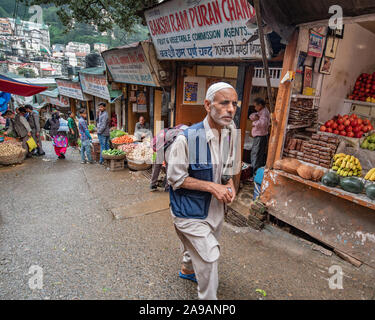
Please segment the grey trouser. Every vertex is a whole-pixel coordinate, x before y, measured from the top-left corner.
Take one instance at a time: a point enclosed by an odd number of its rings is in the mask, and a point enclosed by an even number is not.
[[[40,137],[40,132],[38,137],[36,134],[36,132],[32,132],[32,136],[37,144],[38,146],[38,153],[40,154],[44,152],[42,146],[41,138]]]
[[[266,136],[260,136],[254,137],[253,144],[251,151],[251,164],[253,171],[253,175],[255,176],[257,169],[264,166],[266,163],[267,155],[268,139],[268,135]]]
[[[163,158],[161,152],[164,152],[163,148],[162,151],[157,152],[156,155],[156,159],[154,163],[153,164],[152,169],[151,186],[156,186],[160,172],[162,169],[162,163],[164,159]],[[166,187],[167,183],[167,175],[164,180],[164,187]],[[167,172],[168,165],[166,164],[165,172]]]
[[[182,228],[175,223],[175,227],[177,234],[181,241],[181,249],[183,254],[182,263],[185,269],[190,271],[194,271],[198,284],[198,298],[201,300],[217,300],[218,278],[218,260],[220,256],[220,250],[218,241],[220,236],[221,228],[214,231],[207,225],[201,224],[194,226],[194,223],[190,223],[185,227]]]

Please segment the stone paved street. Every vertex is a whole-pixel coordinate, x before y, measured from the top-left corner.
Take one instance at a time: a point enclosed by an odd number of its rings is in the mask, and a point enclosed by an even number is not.
[[[65,160],[57,160],[50,144],[45,143],[47,153],[44,157],[28,159],[22,165],[0,168],[0,299],[196,299],[196,284],[177,278],[180,263],[179,246],[168,209],[123,219],[114,219],[113,210],[130,206],[147,201],[156,201],[163,196],[162,192],[149,192],[147,179],[141,174],[128,171],[111,172],[99,165],[81,165],[78,151],[69,149]],[[248,228],[237,228],[226,224],[221,240],[222,254],[219,266],[220,285],[218,295],[222,299],[374,299],[374,270],[366,265],[357,268],[333,255],[329,257],[311,249],[311,244],[273,227],[268,226],[261,232]],[[332,290],[328,288],[329,268],[333,265],[341,266],[344,273],[343,290]],[[28,283],[31,276],[28,272],[31,265],[43,267],[43,289],[30,290]],[[255,289],[264,289],[268,296],[263,297]]]

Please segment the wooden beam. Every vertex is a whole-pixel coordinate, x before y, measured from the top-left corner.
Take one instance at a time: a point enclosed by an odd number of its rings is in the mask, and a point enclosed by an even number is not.
[[[266,168],[272,168],[275,161],[280,159],[282,146],[283,146],[284,138],[288,117],[288,112],[291,92],[293,86],[291,82],[284,82],[286,83],[280,84],[276,101],[275,110],[271,117],[272,125],[271,133],[269,143],[269,147]],[[288,71],[294,70],[296,60],[298,36],[298,31],[295,31],[286,49],[281,76],[282,79]]]
[[[265,74],[267,87],[267,91],[269,102],[270,110],[272,114],[274,111],[273,97],[272,94],[270,78],[268,63],[267,57],[266,48],[264,37],[263,27],[262,24],[263,24],[259,0],[254,0],[254,7],[256,14],[258,29],[259,36],[262,52],[262,57]]]

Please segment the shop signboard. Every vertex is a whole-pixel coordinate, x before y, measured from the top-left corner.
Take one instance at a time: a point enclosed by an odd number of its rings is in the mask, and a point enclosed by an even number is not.
[[[160,60],[219,59],[262,59],[260,42],[258,38],[254,8],[245,0],[202,0],[198,1],[175,0],[167,2],[145,12],[146,21],[155,47]],[[269,54],[269,46],[267,42],[267,54]],[[249,41],[253,35],[254,41]]]
[[[98,97],[102,98],[108,101],[110,101],[110,93],[109,93],[107,80],[105,75],[96,75],[90,74],[80,73],[80,79],[82,90],[85,93]]]
[[[61,95],[84,101],[88,100],[83,93],[79,82],[75,82],[67,80],[60,79],[56,79],[56,82],[59,93]]]
[[[61,96],[57,98],[55,98],[47,96],[42,96],[43,101],[47,103],[61,107],[70,107],[69,99],[67,97]]]
[[[125,47],[109,50],[102,53],[103,58],[107,66],[114,81],[116,82],[134,84],[148,86],[156,86],[149,67],[142,47],[140,45],[136,47]]]

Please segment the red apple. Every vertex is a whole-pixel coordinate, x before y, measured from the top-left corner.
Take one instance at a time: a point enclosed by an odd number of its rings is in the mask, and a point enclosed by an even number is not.
[[[369,125],[370,124],[370,120],[366,119],[363,119],[363,124],[365,125]]]
[[[337,121],[337,122],[339,125],[343,124],[344,120],[344,118],[343,117],[339,117]]]
[[[333,131],[331,127],[329,127],[328,129],[327,127],[327,132],[332,133]]]
[[[354,120],[351,120],[351,125],[352,127],[356,127],[358,125],[358,121],[356,119],[352,119]]]
[[[337,129],[340,131],[344,131],[345,130],[345,126],[342,124],[340,124]]]
[[[356,133],[355,137],[357,138],[361,138],[363,135],[363,131],[359,131],[361,132]]]
[[[349,132],[353,131],[353,127],[349,125],[349,127],[348,125],[345,129],[346,132]]]
[[[367,133],[369,130],[368,126],[363,126],[362,131],[365,133]]]
[[[353,132],[356,133],[360,131],[361,131],[359,126],[355,126],[354,128],[353,126]]]
[[[337,135],[339,135],[339,130],[334,130],[333,133]]]
[[[343,121],[345,122],[343,123],[345,127],[349,126],[350,124],[350,120],[346,119],[348,120]]]
[[[355,136],[354,132],[348,132],[347,135],[349,137],[354,137]]]
[[[369,131],[370,131],[374,129],[372,125],[370,124],[368,125]]]
[[[338,125],[335,121],[331,126],[331,127],[333,130],[337,129]]]
[[[346,131],[340,131],[340,135],[345,136],[346,136]]]
[[[320,127],[320,131],[321,131],[325,132],[327,129],[324,125]]]
[[[361,118],[359,118],[357,119],[358,125],[362,125],[363,121]]]
[[[327,128],[329,128],[331,125],[332,124],[328,121],[323,125]]]

